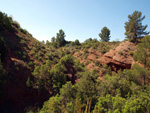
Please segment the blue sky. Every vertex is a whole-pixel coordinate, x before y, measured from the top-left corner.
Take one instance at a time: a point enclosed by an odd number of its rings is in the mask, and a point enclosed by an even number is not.
[[[147,24],[148,26],[147,31],[150,31],[150,0],[0,0],[0,11],[7,13],[7,14],[12,16],[14,20],[18,21],[20,23],[21,27],[27,30],[37,39],[41,41],[44,40],[51,40],[51,37],[56,36],[56,33],[60,30],[58,29],[63,29],[65,32],[66,36],[65,40],[73,41],[78,38],[80,42],[82,42],[88,38],[95,38],[100,39],[98,35],[101,31],[101,29],[105,26],[109,28],[111,32],[111,41],[116,40],[122,40],[125,38],[124,31],[125,33],[124,24],[127,20],[128,22],[128,15],[133,13],[136,10],[141,11],[143,15],[147,16],[146,17],[143,21],[143,25]]]

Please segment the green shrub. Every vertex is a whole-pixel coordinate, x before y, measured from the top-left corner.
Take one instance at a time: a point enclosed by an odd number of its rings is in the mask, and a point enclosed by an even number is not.
[[[92,62],[88,61],[85,63],[85,66],[91,63]]]
[[[39,51],[38,54],[41,58],[42,57],[44,56],[44,53],[41,51]]]
[[[98,57],[96,54],[95,58],[97,59]]]
[[[33,83],[30,78],[29,76],[26,82],[26,86],[28,87],[32,87]]]
[[[27,34],[29,32],[27,30],[20,28],[20,30],[23,34]]]
[[[68,47],[66,50],[66,54],[70,54],[70,49]]]
[[[16,28],[20,28],[20,24],[16,21],[13,21],[12,26],[13,24]]]
[[[60,63],[64,65],[71,64],[73,64],[74,60],[73,62],[73,57],[71,55],[67,55],[65,56],[60,59]]]
[[[88,55],[88,53],[85,53],[83,57],[83,59],[86,59]]]
[[[107,50],[103,49],[99,51],[104,54],[109,51]]]
[[[109,95],[107,95],[104,97],[100,97],[95,107],[94,111],[97,112],[95,111],[99,112],[98,111],[101,113],[109,113],[107,112],[114,113],[121,113],[122,110],[125,102],[126,102],[126,99],[125,99],[121,97],[112,97],[112,96],[108,94]]]
[[[95,62],[94,60],[95,65],[99,67],[101,67],[100,61],[96,60]]]
[[[71,41],[71,46],[75,46],[75,42]],[[66,45],[66,47],[67,47],[67,46]],[[69,47],[69,46],[68,45],[68,47]]]
[[[24,50],[22,58],[25,59],[27,56],[27,54]]]
[[[109,76],[111,73],[111,67],[105,64],[104,64],[101,70],[102,74],[104,75],[108,74]]]
[[[52,53],[47,53],[49,54],[46,54],[49,59],[49,60],[53,60],[54,56]]]
[[[129,53],[132,57],[134,55],[133,51],[129,51]]]
[[[84,46],[86,47],[84,48],[88,49],[92,46],[89,44],[88,44]]]
[[[26,45],[26,41],[22,39],[20,42],[20,43],[22,46]]]
[[[67,75],[64,73],[66,70],[65,66],[60,63],[57,63],[52,70],[51,69],[50,75],[53,81],[52,80],[52,85],[54,93],[58,93],[60,88],[63,86],[61,85],[64,85],[66,83]]]
[[[31,61],[29,61],[28,64],[29,66],[33,66],[35,64]]]
[[[75,111],[76,107],[76,103],[75,99],[76,99],[77,88],[74,84],[73,86],[71,82],[67,82],[65,85],[64,84],[60,90],[60,101],[64,108],[66,109],[68,113],[73,113]]]
[[[95,104],[97,100],[98,99],[96,95],[98,94],[97,90],[97,86],[98,82],[97,80],[98,74],[86,71],[86,72],[79,73],[81,74],[80,82],[79,82],[75,85],[77,85],[77,89],[78,93],[77,91],[77,96],[81,101],[82,104],[81,109],[85,109],[86,107],[87,98],[88,100],[91,96],[92,98],[92,102],[91,109],[93,109]]]
[[[60,55],[61,53],[61,57],[64,57],[65,56],[65,52],[63,51],[61,51]]]
[[[75,45],[80,45],[80,43],[78,39],[75,40]]]
[[[50,97],[50,99],[48,101],[44,102],[44,104],[40,112],[41,113],[61,113],[62,110],[61,109],[60,98],[57,94],[56,96]]]
[[[118,54],[123,55],[123,52],[121,51],[119,51]]]
[[[87,54],[88,53],[88,49],[84,49],[84,54]]]

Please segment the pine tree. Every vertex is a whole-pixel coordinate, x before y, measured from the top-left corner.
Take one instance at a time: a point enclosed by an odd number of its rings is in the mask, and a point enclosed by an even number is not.
[[[56,42],[56,38],[54,37],[52,37],[51,40],[52,45],[55,47],[57,47],[57,45],[60,45]]]
[[[56,38],[54,37],[51,38],[51,43],[55,43],[56,42]]]
[[[146,17],[141,15],[143,14],[139,11],[134,11],[133,14],[129,15],[128,16],[128,22],[125,23],[125,27],[126,33],[125,31],[126,38],[133,39],[140,38],[144,36],[144,35],[148,35],[150,33],[145,31],[147,27],[147,25],[143,26],[145,25],[142,25],[142,20]]]
[[[106,27],[104,27],[101,31],[101,33],[99,33],[99,37],[101,38],[101,42],[102,41],[108,42],[110,39],[110,30]]]
[[[60,28],[59,33],[56,34],[56,42],[57,42],[59,47],[63,46],[63,44],[64,46],[66,42],[65,37],[66,36],[63,30],[61,29]]]

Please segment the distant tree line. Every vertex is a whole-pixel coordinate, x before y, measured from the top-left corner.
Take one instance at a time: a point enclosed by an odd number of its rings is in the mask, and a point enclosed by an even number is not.
[[[145,31],[147,27],[147,25],[142,25],[142,20],[146,19],[144,18],[146,17],[141,15],[143,14],[139,11],[134,11],[133,14],[129,15],[128,16],[128,22],[125,22],[125,27],[126,33],[125,31],[126,38],[130,39],[131,40],[137,40],[135,39],[140,38],[144,37],[144,36],[149,34],[149,32]],[[56,38],[54,37],[52,37],[51,41],[55,47],[59,47],[64,46],[66,42],[65,38],[65,34],[63,30],[62,29],[58,31],[60,32],[56,34]],[[101,29],[101,33],[98,34],[100,38],[100,41],[107,42],[110,40],[110,31],[106,26]],[[92,39],[93,38],[88,38],[90,39],[85,40],[85,42],[91,41]]]
[[[66,41],[65,38],[66,37],[65,33],[61,28],[57,34],[56,32],[56,37],[52,37],[51,40],[51,41],[50,43],[47,39],[46,44],[48,46],[52,46],[56,48],[65,46],[65,45],[69,44],[73,46],[78,45],[76,46],[80,45],[80,43],[78,39],[77,39],[74,41]]]

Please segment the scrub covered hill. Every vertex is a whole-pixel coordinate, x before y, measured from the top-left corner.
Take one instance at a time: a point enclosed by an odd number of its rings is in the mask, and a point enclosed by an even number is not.
[[[65,32],[61,29],[51,41],[41,42],[32,37],[32,35],[26,30],[20,27],[19,23],[0,11],[0,54],[1,58],[0,67],[0,110],[4,113],[29,112],[52,113],[62,113],[66,112],[70,113],[77,112],[95,112],[93,113],[118,112],[124,113],[133,112],[150,112],[150,89],[149,82],[150,84],[149,58],[150,46],[149,48],[150,40],[150,36],[146,36],[135,40],[125,40],[121,42],[117,41],[109,42],[110,29],[106,28],[107,36],[102,38],[103,40],[99,41],[95,39],[90,38],[81,43],[77,40],[73,41],[65,41]],[[100,36],[104,36],[105,30],[105,26]],[[105,42],[103,38],[108,38]]]

